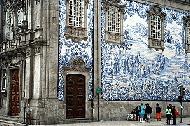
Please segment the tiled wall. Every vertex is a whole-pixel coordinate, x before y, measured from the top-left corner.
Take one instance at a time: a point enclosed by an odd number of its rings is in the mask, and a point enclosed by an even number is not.
[[[162,7],[162,11],[166,13],[166,19],[164,23],[165,32],[164,35],[165,40],[164,42],[165,48],[163,52],[148,48],[148,29],[147,12],[150,7],[148,4],[144,4],[122,0],[127,4],[125,9],[124,20],[124,41],[120,44],[109,43],[105,42],[105,13],[103,7],[101,14],[101,37],[102,45],[101,43],[102,56],[101,58],[102,62],[101,73],[102,86],[103,90],[102,97],[106,100],[138,100],[142,99],[147,100],[175,100],[179,94],[178,86],[182,84],[186,89],[186,94],[185,99],[189,100],[190,96],[190,59],[189,54],[185,54],[184,45],[184,40],[183,22],[182,17],[189,14],[181,10],[177,10],[170,8]],[[87,68],[90,68],[90,79],[88,83],[89,91],[89,99],[92,95],[90,91],[92,85],[92,48],[93,44],[92,44],[93,14],[93,0],[89,0],[88,11],[88,41],[72,42],[70,39],[66,40],[64,36],[65,30],[66,9],[65,0],[60,0],[60,18],[59,57],[59,74],[58,93],[58,97],[60,100],[64,100],[64,90],[63,67],[70,65],[70,60],[77,57],[81,57],[85,62]]]
[[[147,100],[175,100],[179,94],[178,86],[182,84],[186,88],[186,92],[185,99],[190,99],[190,60],[188,54],[185,53],[184,46],[183,16],[188,15],[188,13],[181,10],[175,10],[171,8],[162,7],[162,11],[166,13],[166,19],[164,23],[165,32],[164,33],[164,42],[165,48],[163,52],[148,48],[148,27],[147,12],[150,7],[148,4],[142,4],[134,2],[126,1],[122,0],[128,4],[125,9],[124,20],[124,41],[120,44],[109,43],[105,42],[105,13],[103,9],[101,15],[102,34],[101,38],[102,42],[102,76],[103,98],[106,100],[138,100],[142,99]]]
[[[90,92],[92,85],[92,41],[93,17],[93,0],[89,0],[88,8],[87,13],[87,23],[88,27],[87,31],[88,37],[87,41],[74,42],[70,39],[67,39],[64,37],[66,21],[66,0],[59,0],[60,13],[59,16],[59,26],[60,24],[59,37],[59,75],[58,92],[58,96],[59,100],[64,100],[64,85],[63,68],[69,66],[70,66],[71,60],[77,58],[81,58],[84,60],[86,67],[90,69],[90,78],[89,82],[87,82],[89,89],[89,98],[92,96],[91,91]]]

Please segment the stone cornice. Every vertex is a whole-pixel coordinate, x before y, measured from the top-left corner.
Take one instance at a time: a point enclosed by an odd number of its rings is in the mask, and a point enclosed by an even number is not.
[[[143,3],[153,5],[160,5],[160,7],[169,7],[173,8],[177,10],[182,10],[189,11],[190,5],[190,4],[186,4],[183,2],[177,2],[173,0],[145,0],[147,1],[143,0],[132,0],[136,2]]]

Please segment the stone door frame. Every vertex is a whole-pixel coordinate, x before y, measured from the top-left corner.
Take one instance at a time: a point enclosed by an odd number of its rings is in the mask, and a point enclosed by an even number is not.
[[[63,73],[64,79],[66,82],[66,76],[69,74],[80,74],[84,76],[85,78],[85,92],[86,90],[85,95],[86,95],[85,98],[85,118],[89,118],[91,117],[90,112],[90,101],[88,101],[88,84],[90,77],[89,71],[85,66],[85,64],[83,60],[79,58],[78,58],[71,60],[71,65],[68,67],[64,67],[64,71]],[[66,120],[66,85],[67,87],[66,83],[65,81],[64,85],[64,98],[65,96],[64,105],[64,111],[65,109],[64,113],[65,117],[64,117]]]

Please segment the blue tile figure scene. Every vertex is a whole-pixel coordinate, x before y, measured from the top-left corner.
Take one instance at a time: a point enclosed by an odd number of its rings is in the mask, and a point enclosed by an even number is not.
[[[177,10],[171,8],[161,7],[166,16],[164,23],[164,50],[156,50],[152,48],[148,48],[148,16],[147,12],[150,8],[150,4],[144,4],[122,0],[126,5],[124,12],[123,29],[123,38],[122,42],[118,44],[105,41],[105,12],[102,2],[101,17],[101,74],[102,98],[109,101],[143,100],[168,100],[172,101],[176,100],[179,95],[179,86],[182,85],[186,88],[186,93],[185,98],[187,101],[190,97],[190,59],[189,55],[185,53],[185,43],[184,39],[185,37],[183,21],[184,16],[190,15],[187,11]],[[88,36],[87,41],[74,42],[70,39],[66,39],[64,35],[65,31],[66,9],[66,5],[65,0],[60,0],[60,9],[59,18],[60,22],[59,41],[59,73],[58,94],[59,100],[64,100],[64,85],[63,68],[69,66],[72,59],[81,58],[84,60],[86,67],[90,69],[90,79],[88,83],[88,98],[92,97],[91,89],[92,87],[92,66],[93,58],[92,54],[93,42],[92,32],[93,28],[93,0],[89,1],[87,13],[87,31]]]
[[[103,98],[107,100],[176,100],[179,95],[179,86],[183,84],[186,89],[186,94],[185,99],[190,99],[189,86],[190,86],[189,57],[186,55],[184,47],[184,40],[183,17],[189,14],[183,11],[177,11],[170,8],[162,8],[162,10],[166,15],[166,19],[164,22],[164,44],[165,48],[164,51],[157,51],[153,49],[148,48],[148,29],[147,10],[148,12],[150,7],[149,5],[132,2],[128,1],[125,9],[124,20],[124,40],[119,44],[113,44],[106,42],[104,37],[105,33],[105,13],[103,9],[101,14],[102,26],[102,76]]]

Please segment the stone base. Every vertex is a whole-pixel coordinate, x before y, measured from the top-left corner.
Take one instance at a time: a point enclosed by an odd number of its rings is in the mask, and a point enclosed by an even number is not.
[[[136,108],[135,107],[141,104],[141,101],[105,101],[101,100],[100,102],[99,109],[99,120],[126,120],[127,118],[127,114],[131,113],[132,110]],[[165,112],[167,105],[171,104],[176,107],[180,114],[181,110],[180,106],[181,107],[179,102],[159,101],[142,101],[143,105],[144,104],[148,103],[152,108],[152,111],[151,118],[155,118],[156,107],[156,103],[160,103],[159,104],[162,109],[162,116],[165,117]],[[183,117],[189,117],[190,115],[190,103],[188,102],[184,102],[183,104],[184,110],[182,111],[183,115]],[[97,101],[95,101],[94,104],[95,104],[94,113],[94,119],[97,120],[98,120],[98,114]]]
[[[31,121],[33,125],[37,125],[54,124],[59,124],[60,120],[63,120],[64,118],[64,111],[63,102],[58,100],[59,99],[40,99],[36,100],[31,100],[30,105],[30,107],[32,111],[31,117]]]

